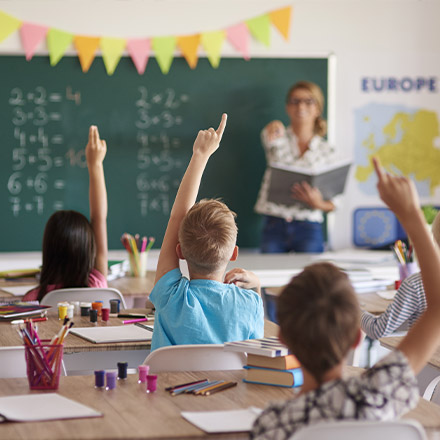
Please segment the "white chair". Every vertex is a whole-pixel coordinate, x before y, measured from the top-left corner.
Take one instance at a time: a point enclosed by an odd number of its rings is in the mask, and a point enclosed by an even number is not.
[[[438,376],[431,381],[427,387],[423,395],[423,398],[427,400],[435,403],[440,405],[440,385],[439,387],[440,380],[440,376]]]
[[[69,301],[92,302],[98,300],[103,302],[103,307],[109,308],[110,306],[109,300],[114,299],[118,299],[121,301],[120,305],[121,309],[126,309],[126,303],[121,293],[117,289],[111,288],[67,288],[63,289],[58,289],[48,292],[43,298],[40,303],[43,305],[48,305],[54,307],[56,307],[59,302]]]
[[[394,421],[377,422],[371,421],[347,421],[325,422],[310,426],[302,429],[289,438],[291,440],[362,440],[384,440],[388,439],[409,440],[426,440],[427,438],[422,426],[418,422],[411,420],[398,420]]]
[[[176,371],[198,371],[221,370],[232,370],[241,369],[246,363],[246,354],[241,352],[233,352],[225,351],[223,344],[198,344],[194,345],[183,345],[167,346],[159,348],[150,353],[145,360],[143,364],[150,365],[150,373]]]
[[[26,369],[26,365],[25,354],[24,346],[12,346],[10,347],[0,347],[0,378],[18,378],[27,377]]]

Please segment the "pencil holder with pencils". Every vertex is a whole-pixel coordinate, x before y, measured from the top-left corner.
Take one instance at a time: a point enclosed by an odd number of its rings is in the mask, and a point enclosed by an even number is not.
[[[59,380],[61,371],[63,355],[63,344],[50,344],[50,340],[42,340],[40,344],[25,344],[25,355],[27,367],[27,374],[29,385],[31,390],[57,390],[59,385]]]
[[[145,278],[147,273],[147,259],[149,250],[151,249],[155,241],[154,237],[148,238],[144,236],[142,240],[138,234],[133,236],[125,232],[121,237],[121,241],[128,253],[130,265],[130,276]]]
[[[400,240],[397,240],[392,248],[394,252],[398,265],[400,281],[402,281],[414,273],[418,272],[418,266],[414,259],[413,247],[410,245],[408,248],[405,243]]]

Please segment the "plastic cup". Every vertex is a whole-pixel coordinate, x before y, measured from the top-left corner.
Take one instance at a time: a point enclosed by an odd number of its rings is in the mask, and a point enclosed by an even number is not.
[[[399,271],[400,280],[402,281],[419,270],[416,262],[411,262],[404,264],[400,264],[398,265]]]
[[[27,374],[29,385],[31,390],[57,390],[59,385],[59,381],[63,356],[63,344],[51,345],[46,343],[51,341],[42,341],[41,346],[37,345],[31,346],[25,344],[25,356],[27,368]]]

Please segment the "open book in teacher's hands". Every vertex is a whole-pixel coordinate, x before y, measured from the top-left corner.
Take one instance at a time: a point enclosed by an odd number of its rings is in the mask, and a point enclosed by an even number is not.
[[[294,166],[288,166],[274,162],[270,166],[271,172],[268,195],[268,201],[278,204],[289,206],[306,204],[294,198],[292,194],[292,186],[297,183],[306,182],[311,186],[317,188],[321,191],[324,200],[329,200],[339,194],[343,193],[346,180],[352,160],[343,160],[327,165],[318,166],[312,169],[306,169]]]

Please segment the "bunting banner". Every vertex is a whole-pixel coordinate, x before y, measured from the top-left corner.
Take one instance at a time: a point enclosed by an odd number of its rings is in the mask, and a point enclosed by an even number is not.
[[[0,43],[16,31],[20,31],[20,38],[27,62],[31,60],[39,45],[46,39],[51,66],[55,66],[61,59],[72,44],[78,56],[81,68],[84,73],[88,72],[96,56],[98,49],[100,49],[108,76],[113,74],[125,49],[139,74],[143,75],[152,52],[163,74],[167,74],[171,67],[177,49],[186,61],[190,69],[196,69],[199,58],[199,49],[203,50],[213,68],[217,68],[220,63],[225,40],[246,60],[250,60],[250,47],[251,37],[258,42],[268,47],[271,43],[271,26],[275,28],[287,42],[289,36],[293,12],[292,6],[287,6],[221,29],[188,35],[155,36],[135,39],[114,38],[109,36],[90,36],[73,34],[62,30],[33,23],[24,22],[0,10]]]

